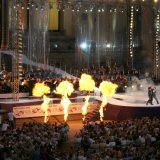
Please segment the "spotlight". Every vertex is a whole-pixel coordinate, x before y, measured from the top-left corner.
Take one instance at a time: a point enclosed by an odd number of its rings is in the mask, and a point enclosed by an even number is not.
[[[54,48],[58,48],[58,45],[56,44],[54,44]]]
[[[28,4],[27,6],[27,10],[29,10],[30,9]]]
[[[87,48],[87,44],[88,43],[84,42],[80,44],[80,48],[82,49],[86,49]]]
[[[139,10],[139,7],[137,6],[136,5],[135,9],[138,13]]]
[[[106,48],[111,48],[111,44],[107,43],[109,44],[106,44]]]

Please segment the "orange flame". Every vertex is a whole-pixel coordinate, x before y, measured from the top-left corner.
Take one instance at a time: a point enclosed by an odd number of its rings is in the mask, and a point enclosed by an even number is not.
[[[68,110],[69,106],[71,103],[71,101],[67,98],[69,97],[64,97],[63,95],[61,102],[62,107],[63,105],[64,111],[64,120],[66,123],[68,116]]]
[[[94,90],[95,86],[95,82],[92,78],[91,75],[86,74],[82,74],[81,77],[80,81],[79,82],[79,90],[82,90],[89,91],[89,92]],[[85,99],[85,103],[83,107],[82,108],[83,122],[85,119],[85,117],[87,113],[87,109],[89,102],[88,104],[90,96],[87,96]]]
[[[48,118],[48,112],[49,104],[51,100],[51,99],[47,97],[44,95],[43,98],[43,104],[42,102],[41,108],[44,112],[44,122],[46,123],[48,120],[47,116]]]
[[[61,104],[63,106],[64,110],[64,120],[67,121],[68,113],[68,108],[71,103],[69,99],[68,100],[68,95],[72,95],[70,94],[74,91],[73,84],[67,81],[62,81],[58,86],[56,89],[56,93],[59,94],[61,94],[62,95]]]
[[[83,74],[82,73],[81,78],[79,82],[79,90],[92,91],[94,91],[95,86],[95,82],[92,78],[91,75],[85,74]]]
[[[41,106],[41,108],[44,112],[44,122],[45,124],[48,120],[47,121],[48,111],[49,104],[51,100],[51,99],[44,95],[50,93],[50,88],[46,85],[42,83],[36,83],[34,87],[32,92],[34,96],[39,97],[43,96],[43,102]]]
[[[51,93],[50,92],[50,88],[46,85],[43,83],[36,83],[32,91],[33,96],[40,97],[44,95],[45,94]]]
[[[106,106],[107,102],[107,96],[111,97],[115,94],[116,90],[116,89],[118,86],[118,85],[111,82],[104,81],[100,84],[99,88],[103,96],[102,104],[101,104],[99,112],[100,114],[100,120],[103,121],[104,114],[103,113],[103,108]]]
[[[85,99],[85,104],[82,108],[82,112],[83,118],[82,118],[84,122],[85,118],[85,117],[87,113],[87,107],[89,103],[89,100],[90,96],[86,96]]]

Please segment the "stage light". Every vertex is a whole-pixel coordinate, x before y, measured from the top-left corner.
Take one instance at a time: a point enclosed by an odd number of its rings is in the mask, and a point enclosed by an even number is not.
[[[88,43],[84,42],[80,44],[80,48],[82,49],[86,49],[87,48],[87,44]]]
[[[138,13],[139,9],[139,6],[135,6],[135,9]]]
[[[58,45],[56,44],[54,44],[54,48],[58,48]]]
[[[28,4],[27,9],[28,11],[30,9]]]
[[[111,46],[112,45],[108,43],[107,45],[106,43],[106,48],[110,48]]]

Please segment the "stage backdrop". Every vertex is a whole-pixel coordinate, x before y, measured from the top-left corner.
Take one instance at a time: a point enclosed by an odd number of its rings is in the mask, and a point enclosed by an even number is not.
[[[35,117],[39,117],[44,116],[44,113],[41,108],[40,105],[35,105],[31,106],[15,107],[14,106],[13,111],[15,118],[22,118]],[[63,109],[63,107],[59,104],[51,104],[48,109],[48,114],[49,116],[54,115],[62,115],[64,114]],[[71,114],[80,114],[82,111],[82,109],[81,109],[84,104],[84,102],[79,102],[77,103],[72,103],[69,107],[68,113]],[[98,103],[99,102],[90,102],[88,108],[88,112],[92,112],[97,107]]]

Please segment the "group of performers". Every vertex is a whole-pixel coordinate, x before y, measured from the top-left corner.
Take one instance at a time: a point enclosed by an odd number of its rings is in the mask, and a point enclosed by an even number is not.
[[[155,99],[158,105],[159,103],[159,102],[156,95],[156,87],[153,87],[149,86],[148,89],[148,96],[149,98],[146,104],[146,105],[150,104],[153,105],[153,99]]]

